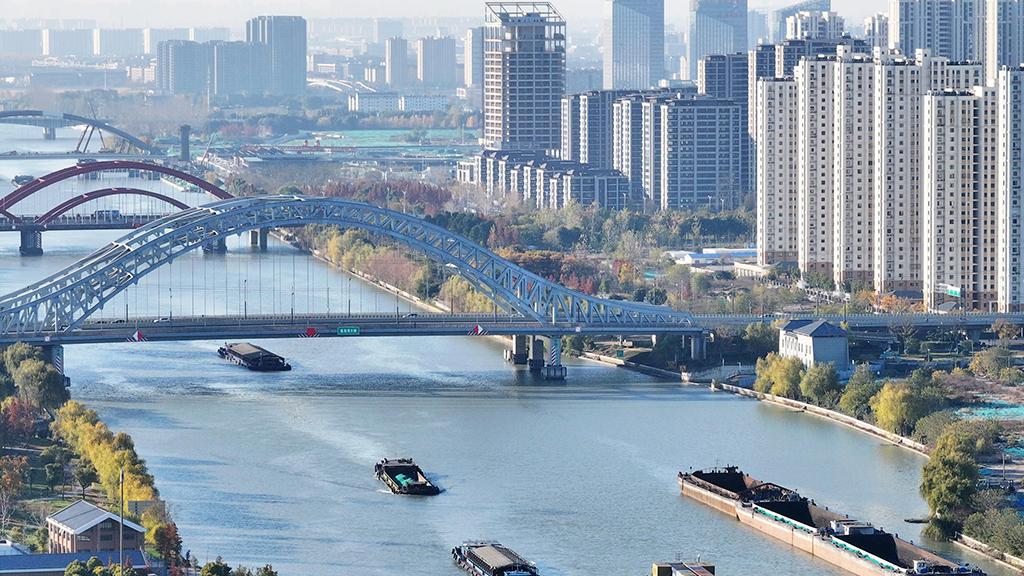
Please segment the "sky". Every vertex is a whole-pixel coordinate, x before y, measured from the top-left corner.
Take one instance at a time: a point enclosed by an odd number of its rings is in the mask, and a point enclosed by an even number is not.
[[[470,16],[483,13],[483,0],[376,0],[370,3],[363,0],[0,0],[3,8],[0,18],[40,17],[45,18],[93,18],[102,26],[227,26],[238,29],[246,19],[256,14],[293,14],[309,17],[438,16]],[[887,0],[833,0],[833,8],[846,18],[848,28],[858,28],[865,16],[886,10]],[[573,18],[600,18],[602,0],[553,0],[571,27]],[[685,22],[689,0],[666,0],[666,22],[680,26]],[[748,0],[750,8],[770,8],[791,3],[784,0]]]

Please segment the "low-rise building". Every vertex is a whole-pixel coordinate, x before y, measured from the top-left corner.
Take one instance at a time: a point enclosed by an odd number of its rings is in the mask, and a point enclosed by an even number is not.
[[[349,103],[348,107],[350,112],[375,113],[399,112],[401,105],[401,97],[397,93],[379,92],[358,92],[349,96]]]
[[[0,564],[0,576],[63,576],[69,564],[76,561],[86,563],[95,556],[104,566],[119,563],[119,554],[116,550],[100,553],[86,552],[54,554],[28,554],[9,556],[4,556]],[[130,549],[126,548],[124,552],[126,565],[131,565],[136,576],[143,576],[154,571],[147,567],[147,560],[139,549]]]
[[[440,95],[407,95],[401,97],[399,107],[402,112],[428,112],[447,111],[450,107],[450,100],[448,96]]]
[[[104,552],[118,550],[121,517],[81,499],[47,518],[49,541],[48,549],[50,553]],[[143,545],[146,529],[132,521],[124,520],[123,542],[125,550],[136,549]]]
[[[808,367],[818,363],[831,363],[840,371],[845,370],[849,364],[848,338],[846,331],[824,320],[791,320],[780,330],[779,343],[779,355],[783,357],[794,357],[800,359],[803,364]]]

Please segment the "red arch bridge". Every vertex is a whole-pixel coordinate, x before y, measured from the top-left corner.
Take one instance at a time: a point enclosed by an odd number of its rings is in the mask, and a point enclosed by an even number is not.
[[[123,172],[167,177],[198,189],[217,200],[232,199],[231,195],[219,187],[201,178],[178,169],[154,163],[125,160],[117,160],[77,164],[37,178],[21,186],[0,199],[0,232],[17,232],[21,234],[20,254],[28,256],[43,254],[42,233],[46,231],[103,230],[132,230],[191,206],[182,200],[161,192],[130,186],[103,187],[54,201],[44,209],[36,208],[36,214],[26,214],[22,204],[31,198],[40,198],[42,192],[58,184],[78,178],[107,173]],[[115,197],[149,199],[166,208],[157,212],[133,213],[129,210],[108,210],[82,211],[82,207],[102,199]],[[252,234],[254,244],[266,249],[267,230]],[[222,241],[212,248],[223,249]]]

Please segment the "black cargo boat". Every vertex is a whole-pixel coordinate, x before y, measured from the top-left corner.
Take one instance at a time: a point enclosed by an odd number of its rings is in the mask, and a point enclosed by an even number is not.
[[[395,494],[408,495],[436,495],[440,493],[440,489],[429,481],[421,469],[410,459],[384,459],[375,465],[375,475],[382,482]]]
[[[508,548],[496,542],[470,541],[452,550],[453,559],[455,563],[469,573],[475,576],[538,576],[536,566]]]
[[[247,343],[231,343],[218,349],[218,355],[223,358],[254,371],[267,372],[290,371],[291,367],[283,358],[260,347]]]

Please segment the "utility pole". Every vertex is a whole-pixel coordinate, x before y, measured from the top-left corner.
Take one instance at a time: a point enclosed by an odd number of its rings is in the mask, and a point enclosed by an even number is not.
[[[119,479],[120,485],[120,505],[119,528],[119,569],[121,576],[124,576],[123,567],[124,569],[124,550],[123,546],[124,542],[123,536],[124,520],[124,470],[121,466]]]

